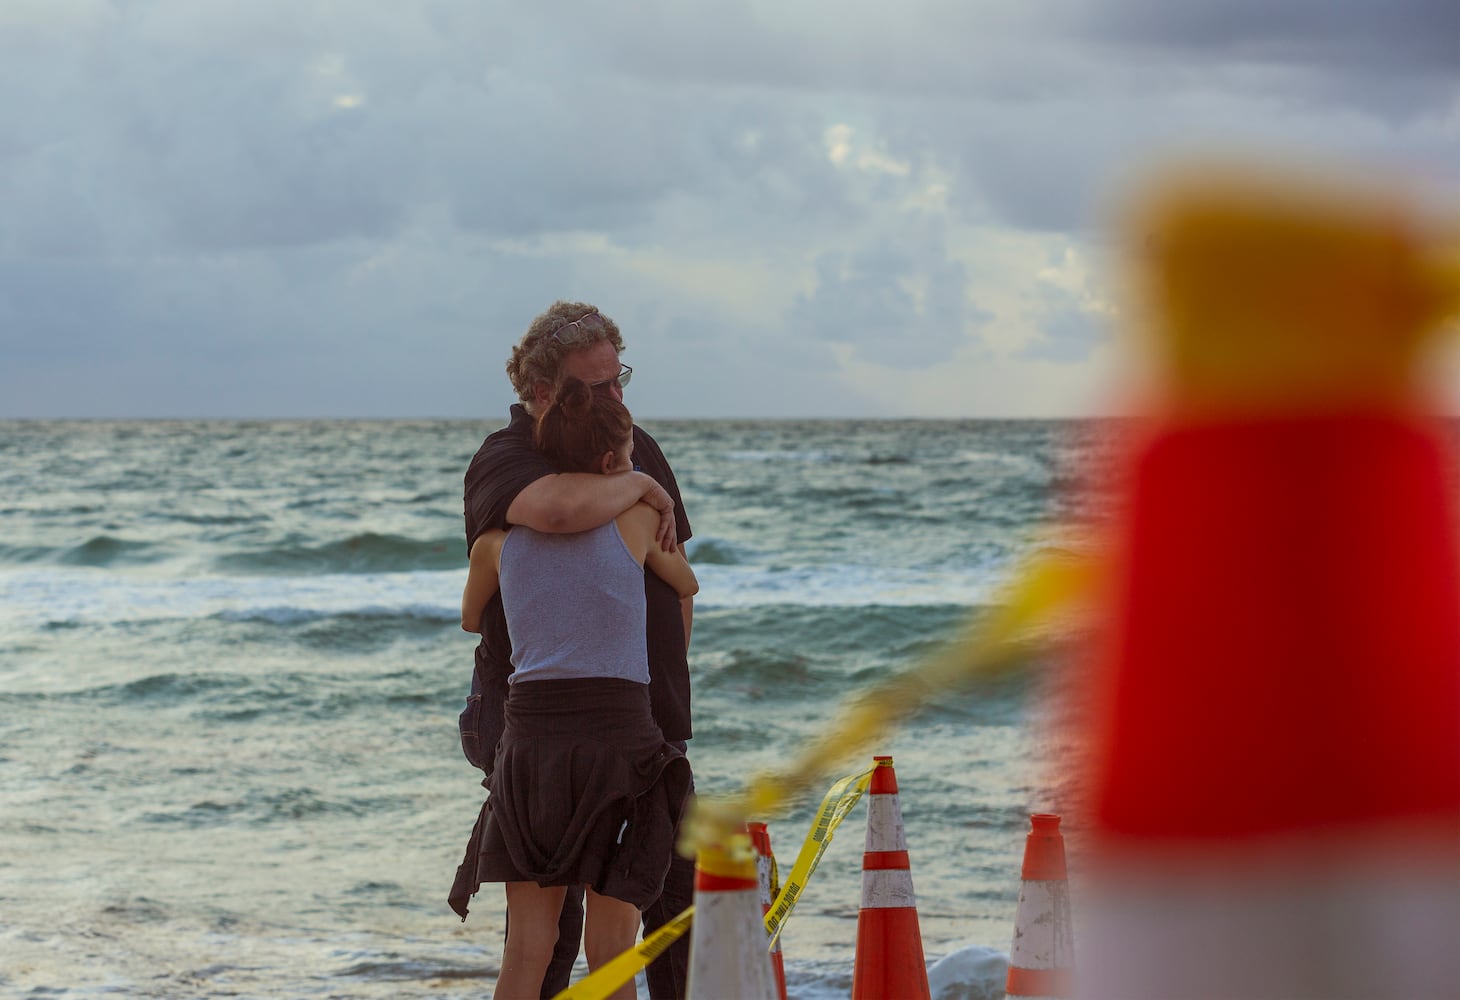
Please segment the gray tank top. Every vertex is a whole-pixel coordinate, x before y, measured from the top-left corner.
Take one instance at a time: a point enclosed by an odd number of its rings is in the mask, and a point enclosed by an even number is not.
[[[520,526],[511,528],[501,548],[499,580],[512,649],[510,682],[608,677],[648,684],[644,570],[632,557],[614,521],[599,528],[575,534],[545,534]]]

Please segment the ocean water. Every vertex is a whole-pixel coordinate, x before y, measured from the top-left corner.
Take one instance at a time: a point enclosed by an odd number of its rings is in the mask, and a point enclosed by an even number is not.
[[[468,686],[474,640],[456,624],[466,561],[461,518],[461,474],[491,422],[0,422],[0,996],[478,997],[489,993],[501,951],[502,890],[485,885],[463,925],[444,900],[483,793],[460,751],[454,724]],[[1080,517],[1070,485],[1112,447],[1107,427],[1069,422],[648,421],[675,468],[695,530],[689,552],[701,581],[691,653],[696,735],[689,750],[701,792],[730,791],[814,734],[849,693],[918,660],[985,607],[1017,556],[1044,526]],[[1027,676],[948,697],[878,749],[895,757],[928,962],[967,948],[1009,950],[1028,813],[1062,805],[1040,777],[1037,705]],[[782,937],[791,995],[806,998],[846,996],[851,984],[865,810],[858,808],[837,835]],[[790,866],[818,796],[767,820],[778,856]]]

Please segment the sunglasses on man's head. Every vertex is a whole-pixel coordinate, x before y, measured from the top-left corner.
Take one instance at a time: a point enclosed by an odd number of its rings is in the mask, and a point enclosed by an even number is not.
[[[593,342],[601,335],[606,335],[607,329],[606,324],[596,307],[577,319],[561,325],[550,334],[551,338],[566,347],[572,347]]]

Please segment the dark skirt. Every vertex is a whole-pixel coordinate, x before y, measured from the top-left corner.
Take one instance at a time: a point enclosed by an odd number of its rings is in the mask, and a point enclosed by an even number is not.
[[[491,795],[486,805],[475,872],[477,882],[533,881],[542,886],[582,885],[642,908],[658,897],[671,859],[677,826],[691,788],[690,770],[681,750],[666,744],[651,715],[647,685],[611,678],[529,681],[512,685],[505,709],[505,727],[488,785]]]

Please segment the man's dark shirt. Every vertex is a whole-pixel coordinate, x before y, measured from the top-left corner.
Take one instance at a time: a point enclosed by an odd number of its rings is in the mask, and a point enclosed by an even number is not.
[[[465,475],[464,512],[468,548],[484,530],[508,528],[507,511],[520,492],[538,479],[562,471],[532,445],[534,421],[521,404],[512,405],[509,426],[488,436],[473,458]],[[652,715],[668,741],[688,740],[692,736],[690,716],[690,684],[680,599],[674,589],[651,571],[646,571],[647,631]],[[484,705],[499,731],[511,668],[511,647],[499,592],[489,603],[484,614],[482,638],[476,649],[476,668],[483,688]],[[636,468],[653,477],[674,500],[677,537],[681,543],[691,537],[691,530],[673,472],[654,438],[635,425],[632,460]],[[572,615],[572,608],[562,608],[561,614]]]

